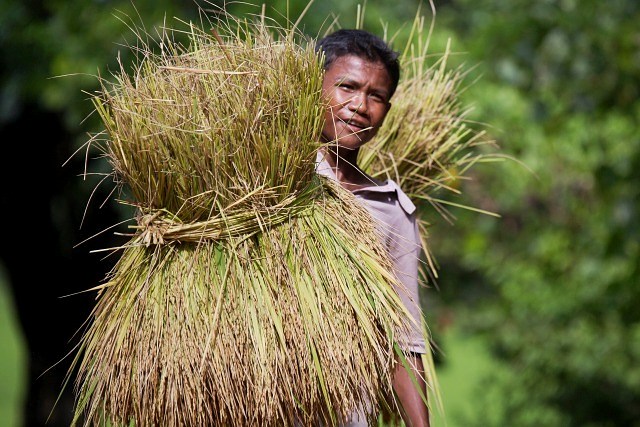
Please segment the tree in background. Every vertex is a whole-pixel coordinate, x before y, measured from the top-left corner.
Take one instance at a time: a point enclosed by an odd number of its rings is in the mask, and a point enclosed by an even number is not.
[[[476,199],[471,204],[502,214],[500,220],[460,211],[454,228],[434,227],[434,246],[439,246],[443,303],[454,305],[469,331],[482,332],[507,372],[488,381],[479,397],[481,406],[500,406],[500,418],[491,422],[500,426],[637,425],[640,418],[640,312],[637,308],[640,298],[640,230],[638,222],[640,183],[640,40],[640,4],[634,1],[543,1],[455,0],[441,15],[459,38],[456,48],[469,51],[464,59],[478,62],[484,77],[466,94],[476,106],[476,119],[493,127],[491,133],[503,149],[527,166],[507,161],[501,167],[479,168],[475,181],[463,193]],[[464,425],[493,425],[480,416]]]

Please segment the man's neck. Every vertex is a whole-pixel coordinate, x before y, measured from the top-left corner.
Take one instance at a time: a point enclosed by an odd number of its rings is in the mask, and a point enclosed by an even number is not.
[[[326,161],[332,169],[338,182],[344,187],[350,190],[354,190],[371,184],[371,180],[357,165],[358,149],[350,150],[343,149],[339,150],[334,147],[324,147],[320,150]]]

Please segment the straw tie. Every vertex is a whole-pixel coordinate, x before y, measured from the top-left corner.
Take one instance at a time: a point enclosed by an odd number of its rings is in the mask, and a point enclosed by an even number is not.
[[[148,247],[152,244],[155,245],[160,245],[165,243],[163,236],[171,226],[167,223],[162,221],[158,221],[158,217],[162,214],[161,210],[154,213],[148,213],[137,218],[138,226],[141,230],[138,240]]]
[[[134,243],[148,247],[152,245],[162,245],[174,242],[199,242],[203,240],[221,240],[265,231],[289,220],[293,217],[303,215],[309,211],[313,205],[308,194],[319,189],[316,182],[311,187],[297,195],[291,195],[275,205],[269,206],[262,204],[254,203],[244,206],[244,200],[240,200],[227,208],[218,212],[206,220],[184,223],[174,214],[162,209],[142,209],[142,213],[136,217],[137,224],[129,227],[137,230],[136,233],[126,235],[134,238]],[[260,194],[273,194],[272,190],[262,190]]]

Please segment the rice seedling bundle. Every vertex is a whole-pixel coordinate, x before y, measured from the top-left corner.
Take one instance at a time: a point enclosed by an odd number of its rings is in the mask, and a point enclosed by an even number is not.
[[[476,147],[489,142],[484,137],[485,133],[470,126],[468,117],[471,109],[463,104],[460,97],[464,87],[467,70],[462,66],[453,69],[447,66],[451,53],[449,43],[444,54],[434,54],[429,51],[432,25],[427,35],[424,26],[424,18],[418,14],[414,22],[409,40],[400,57],[402,75],[389,113],[377,134],[360,152],[359,165],[369,174],[380,179],[390,178],[396,181],[407,195],[415,202],[425,204],[433,208],[449,221],[454,217],[447,210],[448,205],[489,213],[475,208],[446,200],[442,193],[460,194],[459,185],[471,168],[479,162],[496,160],[495,156],[480,152]],[[427,257],[424,274],[437,279],[437,270],[428,243],[429,225],[424,216],[418,218],[423,248]]]
[[[137,223],[100,292],[73,366],[78,367],[76,423],[121,425],[308,425],[317,421],[334,426],[356,408],[377,400],[391,391],[391,368],[398,346],[395,338],[407,327],[408,315],[393,287],[399,287],[370,215],[345,190],[315,176],[314,164],[324,109],[321,98],[322,67],[310,41],[301,43],[294,31],[254,24],[231,24],[212,35],[191,26],[188,46],[182,47],[164,36],[159,53],[143,48],[132,75],[120,69],[114,84],[106,83],[93,101],[106,129],[106,139],[93,141],[109,157],[115,177],[126,188],[137,211]]]

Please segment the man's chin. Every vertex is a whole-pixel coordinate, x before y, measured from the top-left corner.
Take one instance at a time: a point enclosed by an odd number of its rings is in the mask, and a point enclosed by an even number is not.
[[[349,135],[327,142],[331,145],[337,146],[346,150],[357,150],[368,142],[372,138],[364,133],[359,135]]]
[[[359,141],[334,141],[327,142],[327,145],[341,152],[345,153],[357,151],[361,147],[365,144],[365,142]]]

